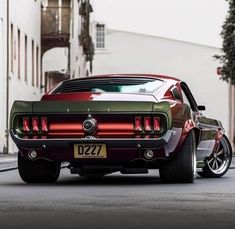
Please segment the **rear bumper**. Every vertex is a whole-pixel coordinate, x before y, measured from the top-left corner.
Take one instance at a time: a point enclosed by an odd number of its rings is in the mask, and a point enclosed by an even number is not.
[[[90,143],[88,144],[97,143],[102,143],[106,144],[108,148],[140,148],[138,147],[145,148],[157,148],[162,147],[167,144],[167,143],[172,135],[173,130],[168,130],[164,136],[158,139],[24,139],[20,138],[11,130],[10,134],[12,138],[16,145],[20,148],[25,148],[36,149],[43,148],[41,149],[50,148],[71,148],[72,145],[77,144],[83,144]]]
[[[143,152],[147,149],[151,149],[154,153],[154,158],[149,161],[154,161],[160,159],[166,159],[169,155],[167,151],[170,145],[174,142],[174,149],[178,143],[177,141],[172,141],[174,138],[173,130],[168,130],[164,136],[158,139],[24,139],[20,138],[11,130],[10,134],[13,140],[18,147],[20,151],[23,156],[28,157],[28,152],[31,150],[36,150],[38,154],[37,159],[42,158],[49,160],[77,162],[87,163],[92,162],[99,162],[103,163],[112,162],[126,163],[133,162],[139,160],[144,160]],[[87,144],[106,144],[108,157],[105,159],[82,159],[82,161],[74,158],[74,144]]]

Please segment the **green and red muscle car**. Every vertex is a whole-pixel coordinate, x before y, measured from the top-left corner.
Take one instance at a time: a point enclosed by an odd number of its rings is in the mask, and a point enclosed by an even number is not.
[[[122,74],[120,75],[105,75],[69,80],[62,82],[42,97],[41,101],[15,101],[11,110],[10,129],[11,137],[19,149],[18,160],[19,173],[23,181],[30,183],[56,182],[59,177],[61,162],[69,162],[69,168],[72,174],[78,174],[85,177],[100,176],[119,171],[124,174],[147,173],[149,169],[159,169],[162,182],[175,182],[190,183],[194,182],[197,173],[203,177],[222,177],[229,168],[232,158],[232,152],[230,144],[224,133],[224,129],[220,121],[205,117],[201,112],[206,107],[198,106],[186,83],[172,77],[144,74]]]

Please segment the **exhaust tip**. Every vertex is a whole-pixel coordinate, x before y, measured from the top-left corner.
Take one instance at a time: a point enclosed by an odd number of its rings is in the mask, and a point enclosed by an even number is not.
[[[34,159],[37,158],[37,152],[33,150],[31,151],[29,151],[28,156],[30,159]]]
[[[144,153],[144,157],[149,160],[153,159],[154,157],[154,152],[153,151],[148,149],[148,151],[147,149]]]

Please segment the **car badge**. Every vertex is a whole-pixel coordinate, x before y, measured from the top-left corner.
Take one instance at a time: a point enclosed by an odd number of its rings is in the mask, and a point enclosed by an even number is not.
[[[85,132],[90,133],[94,132],[95,128],[96,128],[96,124],[97,124],[95,119],[91,118],[87,119],[83,122],[83,128]]]

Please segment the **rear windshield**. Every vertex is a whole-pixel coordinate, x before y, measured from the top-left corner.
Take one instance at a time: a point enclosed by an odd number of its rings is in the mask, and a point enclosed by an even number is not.
[[[84,79],[72,80],[63,82],[60,86],[53,91],[53,94],[60,93],[84,92],[109,93],[132,93],[149,94],[158,89],[164,82],[164,81],[158,79],[144,78],[102,78],[96,79],[92,78],[92,79],[87,78],[89,79]]]

